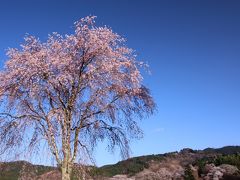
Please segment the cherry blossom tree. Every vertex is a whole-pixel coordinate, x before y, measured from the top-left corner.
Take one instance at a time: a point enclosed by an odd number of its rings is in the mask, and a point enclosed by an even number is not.
[[[0,118],[0,138],[1,154],[13,149],[15,149],[15,151],[25,145],[31,150],[38,146],[40,142],[46,141],[50,151],[55,159],[62,173],[62,179],[69,180],[73,164],[78,160],[84,158],[82,154],[92,157],[92,152],[98,141],[108,140],[110,149],[118,147],[123,158],[128,157],[129,147],[129,142],[132,138],[136,138],[140,137],[142,132],[138,126],[136,121],[153,113],[155,106],[154,102],[147,88],[142,85],[142,77],[140,73],[140,68],[144,66],[144,63],[137,61],[134,51],[125,45],[125,40],[106,26],[102,27],[97,27],[93,16],[88,16],[75,23],[75,30],[73,34],[63,36],[55,32],[49,36],[47,42],[41,42],[38,38],[27,35],[20,49],[9,49],[7,53],[8,57],[4,68],[0,73],[0,95],[1,99]],[[31,138],[24,138],[27,136]]]

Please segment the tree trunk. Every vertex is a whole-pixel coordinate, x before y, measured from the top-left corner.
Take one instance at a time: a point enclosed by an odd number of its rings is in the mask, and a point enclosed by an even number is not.
[[[64,162],[62,165],[61,170],[62,176],[62,180],[70,180],[71,175],[72,171],[72,166],[70,162]]]
[[[72,171],[72,165],[73,165],[70,159],[71,155],[70,138],[71,133],[70,130],[71,126],[70,121],[71,123],[71,117],[70,112],[66,110],[65,121],[64,120],[65,124],[66,130],[65,128],[65,133],[62,133],[65,135],[62,142],[63,148],[63,152],[64,156],[62,164],[62,180],[70,180]]]

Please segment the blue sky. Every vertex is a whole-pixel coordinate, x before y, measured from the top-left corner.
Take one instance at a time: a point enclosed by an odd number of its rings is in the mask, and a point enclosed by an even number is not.
[[[18,47],[26,32],[37,36],[44,41],[48,34],[54,31],[62,33],[71,33],[73,29],[73,22],[88,15],[96,15],[98,25],[106,25],[127,39],[128,46],[136,50],[140,59],[148,62],[152,72],[151,76],[144,74],[144,83],[150,88],[158,107],[158,112],[153,116],[139,123],[143,130],[145,135],[143,139],[132,142],[132,156],[161,153],[178,150],[187,147],[198,149],[209,147],[219,147],[227,145],[240,145],[240,138],[240,59],[240,1],[234,0],[227,1],[219,0],[201,0],[190,1],[168,0],[164,1],[158,0],[139,0],[132,1],[124,0],[120,1],[106,0],[30,0],[1,0],[0,9],[0,66],[6,60],[5,51],[8,47]],[[97,165],[101,165],[116,162],[120,159],[118,153],[109,154],[104,146],[100,145],[95,153]]]

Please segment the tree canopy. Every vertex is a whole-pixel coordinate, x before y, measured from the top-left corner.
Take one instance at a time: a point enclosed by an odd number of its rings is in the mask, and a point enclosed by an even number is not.
[[[88,16],[75,23],[75,30],[73,34],[63,36],[55,32],[51,34],[46,42],[41,42],[38,38],[28,35],[23,39],[25,40],[20,49],[9,49],[7,53],[8,57],[4,68],[0,73],[0,93],[1,103],[0,136],[1,154],[14,148],[21,149],[20,147],[28,145],[31,151],[36,148],[41,141],[46,141],[59,166],[64,166],[68,167],[68,163],[74,163],[76,158],[80,159],[83,152],[91,158],[91,153],[99,140],[108,139],[110,149],[116,146],[120,148],[123,157],[128,157],[129,141],[132,138],[137,138],[141,136],[141,131],[137,124],[137,120],[153,113],[155,106],[153,99],[150,94],[148,89],[142,85],[142,77],[139,69],[145,64],[139,61],[133,50],[127,47],[123,38],[107,27],[97,27],[94,22],[95,16]]]

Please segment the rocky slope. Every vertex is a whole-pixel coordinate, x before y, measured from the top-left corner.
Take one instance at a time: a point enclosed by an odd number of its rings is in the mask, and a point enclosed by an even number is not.
[[[87,167],[85,179],[102,180],[195,180],[215,180],[222,179],[229,180],[240,179],[240,146],[229,146],[217,149],[208,148],[204,150],[198,150],[184,149],[179,152],[175,152],[163,154],[144,156],[137,157],[126,160],[113,165],[107,165],[99,168],[95,167]],[[0,180],[15,180],[19,179],[24,180],[58,180],[61,176],[60,172],[55,167],[50,167],[33,165],[27,162],[20,161],[18,162],[0,163]],[[80,166],[76,165],[72,179],[79,179],[77,175]]]

